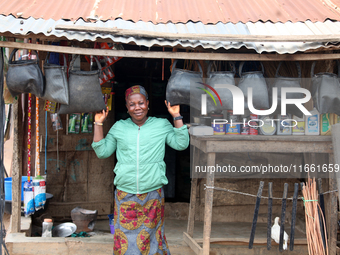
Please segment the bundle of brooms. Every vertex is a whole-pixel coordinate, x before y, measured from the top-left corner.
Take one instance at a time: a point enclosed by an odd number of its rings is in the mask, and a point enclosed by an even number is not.
[[[327,235],[324,216],[322,212],[321,208],[318,202],[318,192],[316,186],[315,178],[311,179],[308,176],[308,182],[302,185],[302,191],[305,209],[306,233],[307,238],[308,248],[309,255],[328,255],[328,246],[326,238]]]

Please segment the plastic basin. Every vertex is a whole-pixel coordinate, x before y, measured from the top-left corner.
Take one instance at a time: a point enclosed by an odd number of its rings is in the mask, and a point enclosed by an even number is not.
[[[5,200],[8,201],[12,201],[12,177],[9,177],[5,178]],[[28,177],[26,176],[22,176],[21,194],[21,201],[23,201],[24,197],[23,192],[24,182],[28,180]]]

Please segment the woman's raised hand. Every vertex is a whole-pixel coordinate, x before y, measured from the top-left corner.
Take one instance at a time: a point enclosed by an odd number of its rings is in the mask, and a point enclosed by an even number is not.
[[[173,116],[171,117],[175,117],[180,116],[180,107],[179,105],[175,105],[171,106],[170,103],[171,102],[167,102],[165,99],[165,104],[168,110],[168,112]]]
[[[108,115],[109,110],[107,106],[106,111],[103,109],[102,112],[97,112],[95,115],[95,119],[94,117],[95,122],[103,123],[107,117]]]

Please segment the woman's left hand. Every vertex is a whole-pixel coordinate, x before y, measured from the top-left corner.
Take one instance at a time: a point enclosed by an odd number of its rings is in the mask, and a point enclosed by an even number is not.
[[[180,116],[180,107],[179,105],[175,105],[171,106],[170,103],[171,102],[167,102],[165,99],[165,104],[168,110],[168,112],[173,116],[171,117],[175,117]]]

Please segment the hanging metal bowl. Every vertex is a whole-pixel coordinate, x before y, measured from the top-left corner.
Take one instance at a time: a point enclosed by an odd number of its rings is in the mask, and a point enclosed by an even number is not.
[[[53,228],[52,232],[52,236],[55,237],[66,237],[71,235],[76,231],[77,227],[74,223],[66,222],[68,223],[63,223],[58,225]]]

